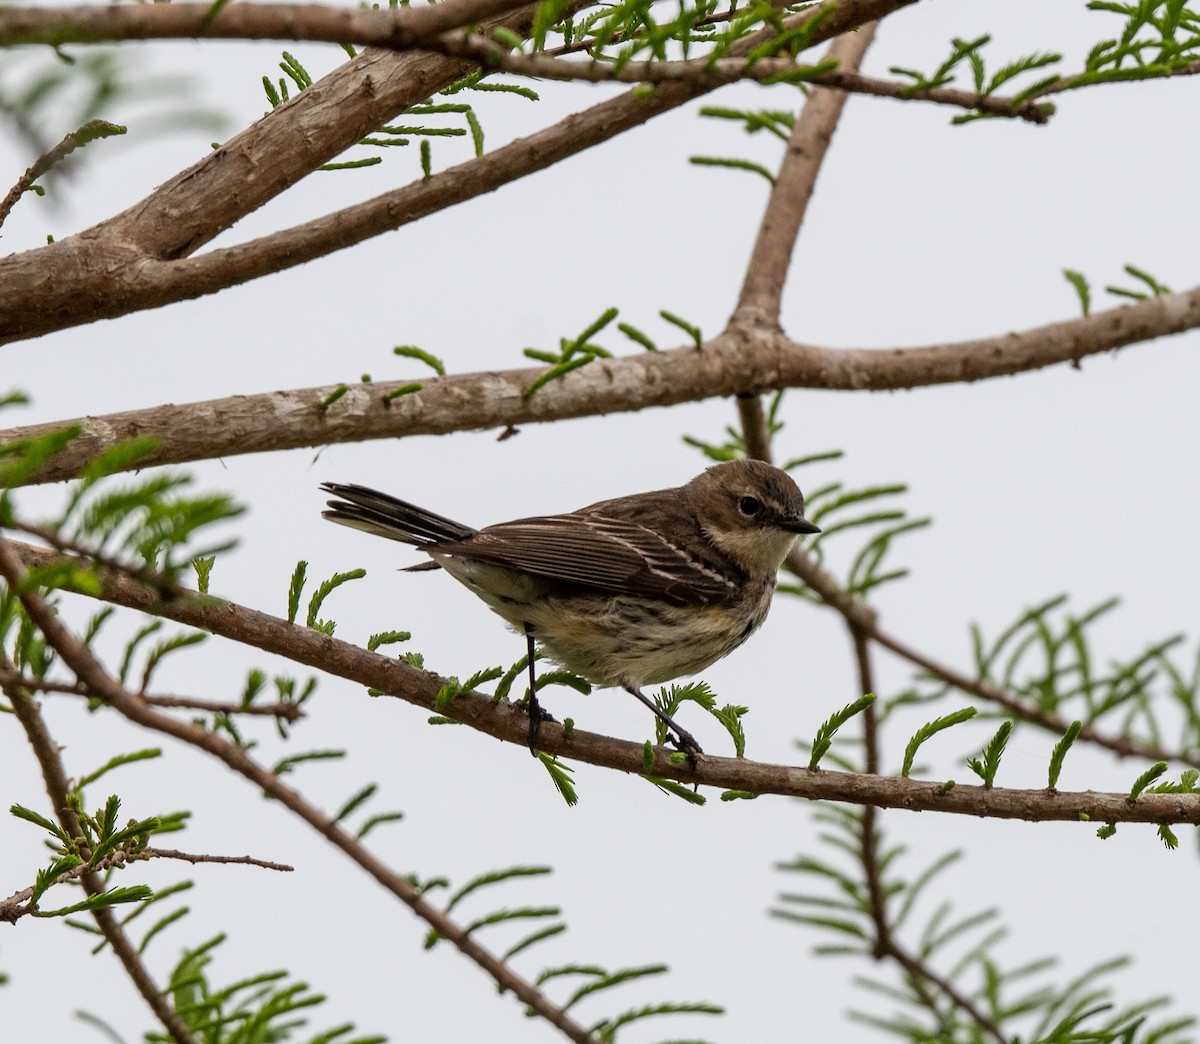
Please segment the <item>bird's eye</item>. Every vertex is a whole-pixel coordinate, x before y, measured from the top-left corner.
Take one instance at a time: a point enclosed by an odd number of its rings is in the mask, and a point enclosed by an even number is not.
[[[741,513],[747,516],[753,516],[759,513],[762,509],[762,503],[757,499],[751,496],[744,496],[738,501],[738,506]]]

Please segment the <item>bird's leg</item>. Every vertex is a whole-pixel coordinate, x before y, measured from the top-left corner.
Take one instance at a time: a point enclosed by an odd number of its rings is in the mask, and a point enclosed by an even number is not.
[[[527,712],[529,717],[528,745],[532,755],[537,756],[536,744],[542,721],[554,721],[553,717],[542,708],[536,697],[535,644],[532,625],[525,621],[524,628],[527,640],[529,683],[529,695],[527,705]]]
[[[626,680],[622,686],[652,711],[668,728],[667,740],[679,750],[687,754],[690,767],[695,769],[696,755],[703,753],[702,748],[691,734],[680,726],[651,700],[645,696],[635,684]]]

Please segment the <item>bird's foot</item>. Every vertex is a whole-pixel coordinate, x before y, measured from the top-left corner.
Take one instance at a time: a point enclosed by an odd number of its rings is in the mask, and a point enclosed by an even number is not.
[[[532,756],[537,756],[537,742],[541,724],[547,721],[555,724],[556,719],[542,707],[531,691],[526,707],[529,719],[528,736],[528,745]]]
[[[691,734],[676,724],[673,732],[668,730],[666,740],[679,751],[685,754],[690,770],[694,771],[697,764],[697,755],[702,755],[703,751],[699,744]]]

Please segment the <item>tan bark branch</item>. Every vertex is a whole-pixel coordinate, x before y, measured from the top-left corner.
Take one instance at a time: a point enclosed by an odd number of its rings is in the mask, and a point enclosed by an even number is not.
[[[793,127],[781,166],[768,200],[733,318],[733,322],[778,331],[780,327],[780,313],[783,289],[796,241],[822,165],[847,99],[844,92],[818,87],[812,89]],[[856,71],[874,37],[876,23],[868,23],[852,34],[846,34],[834,40],[824,58],[837,61],[840,68]]]
[[[213,15],[211,3],[177,3],[149,6],[117,5],[52,8],[26,7],[0,11],[0,46],[114,42],[156,39],[216,39],[312,41],[369,46],[399,50],[412,47],[433,36],[490,19],[527,5],[527,0],[449,0],[443,3],[391,9],[356,9],[317,4],[272,4],[228,2]]]
[[[0,12],[0,46],[110,42],[157,39],[209,39],[290,40],[361,45],[393,50],[411,49],[435,36],[503,14],[520,6],[519,0],[473,0],[416,8],[408,7],[390,10],[346,10],[318,4],[278,4],[228,3],[213,16],[209,3],[144,6],[80,6],[65,9],[27,8]],[[462,35],[437,50],[475,59],[492,68],[541,78],[586,80],[593,82],[660,82],[706,78],[771,80],[799,68],[795,63],[769,58],[750,68],[733,60],[633,63],[617,70],[605,63],[557,63],[554,55],[587,51],[596,41],[583,41],[539,55],[512,54],[490,40]],[[1048,109],[1033,99],[1017,103],[1011,98],[951,88],[913,89],[911,84],[874,79],[839,69],[815,78],[812,82],[852,92],[904,100],[929,101],[1037,123],[1048,122]],[[1038,91],[1037,99],[1076,88],[1076,76],[1065,76]],[[1166,75],[1193,75],[1200,70],[1198,61]],[[701,20],[709,26],[729,19],[722,14]]]
[[[492,428],[633,411],[705,399],[800,387],[847,391],[894,390],[1004,376],[1063,363],[1200,326],[1200,287],[1075,319],[992,338],[907,349],[831,349],[796,343],[779,334],[732,327],[697,350],[692,347],[597,361],[571,372],[527,397],[525,390],[545,370],[534,368],[458,375],[423,381],[421,390],[386,402],[386,394],[408,382],[354,384],[328,409],[322,406],[334,386],[228,398],[184,405],[173,405],[0,431],[0,444],[41,436],[68,423],[80,424],[84,434],[30,478],[32,483],[70,479],[98,451],[138,434],[159,438],[159,449],[137,462],[139,467],[327,444]]]
[[[646,99],[636,92],[604,104],[584,117],[570,117],[551,130],[559,139],[559,155],[543,157],[539,135],[508,146],[499,160],[486,156],[439,177],[255,243],[182,261],[222,231],[410,106],[466,74],[474,64],[433,54],[396,55],[374,49],[364,53],[305,90],[125,212],[82,233],[0,260],[0,344],[206,294],[340,249],[531,172],[712,90],[717,84],[667,84]],[[791,28],[812,17],[821,19],[812,41],[816,44],[917,1],[911,0],[833,0],[784,21]],[[519,31],[527,27],[533,5],[505,16],[499,23]],[[752,34],[733,49],[739,55],[768,39],[773,30]],[[572,132],[591,137],[581,145],[570,142]]]
[[[549,753],[632,774],[650,773],[687,783],[727,789],[903,809],[1033,821],[1074,821],[1200,824],[1200,794],[1143,794],[1133,801],[1118,793],[1006,789],[829,771],[703,755],[694,769],[672,760],[672,750],[657,746],[649,769],[644,763],[644,745],[574,729],[568,738],[559,724],[545,722],[539,734],[539,748]],[[446,679],[318,632],[218,598],[183,593],[166,603],[122,576],[102,576],[103,600],[169,619],[275,654],[380,691],[432,712]],[[264,788],[277,788],[284,803],[305,818],[319,814],[237,748],[209,732],[173,719],[114,692],[108,702],[132,719],[206,749]],[[493,703],[490,696],[467,692],[436,712],[525,751],[528,739],[528,719],[522,708],[510,702]],[[14,555],[27,566],[41,566],[61,559],[53,553],[9,540],[0,542],[0,573],[11,573]],[[102,693],[106,688],[95,677],[83,679]],[[73,671],[77,665],[64,655]]]
[[[688,102],[702,92],[685,85],[668,85],[643,98],[630,94],[601,103],[583,113],[574,114],[541,131],[435,175],[319,218],[237,245],[183,258],[143,258],[138,265],[122,255],[119,272],[122,293],[103,297],[101,277],[91,267],[69,268],[51,285],[29,283],[49,260],[45,252],[75,242],[76,236],[17,256],[30,262],[9,272],[6,260],[0,258],[0,345],[89,322],[200,297],[332,254],[538,172]],[[24,285],[43,305],[33,310],[18,291]],[[85,313],[79,309],[78,294],[88,295],[93,304]],[[65,263],[78,244],[54,259]]]
[[[183,258],[408,107],[433,94],[470,71],[471,64],[434,54],[397,54],[372,49],[341,66],[158,188],[131,208],[82,233],[0,261],[0,317],[20,312],[19,297],[8,296],[19,285],[26,294],[25,310],[45,309],[73,314],[77,321],[119,314],[105,308],[104,298],[124,296],[113,287],[139,283],[137,272],[141,263]],[[508,0],[459,0],[413,13],[421,35],[455,23],[456,19],[474,20],[481,11],[512,8]],[[535,5],[529,4],[486,24],[525,31]],[[162,11],[169,19],[175,7],[110,8],[119,17]],[[35,293],[48,281],[83,297],[73,309],[62,293]],[[60,328],[50,323],[35,332]]]
[[[597,1044],[596,1038],[547,997],[471,937],[468,932],[423,898],[418,888],[405,876],[397,873],[337,823],[249,756],[248,751],[208,730],[158,712],[112,679],[91,653],[66,627],[38,594],[26,589],[24,560],[28,547],[0,537],[0,574],[18,594],[25,609],[46,640],[82,682],[122,716],[142,726],[176,738],[210,754],[272,796],[328,840],[490,976],[502,990],[509,990],[523,1003],[578,1044]],[[231,604],[204,598],[205,609],[221,614],[236,610]],[[136,591],[138,585],[119,577],[113,581]],[[192,1044],[185,1030],[177,1044]]]
[[[880,80],[860,75],[851,68],[801,76],[812,65],[787,58],[760,58],[752,63],[736,58],[700,58],[674,61],[662,60],[631,61],[617,67],[610,61],[567,61],[542,53],[527,54],[512,51],[493,39],[476,34],[456,33],[429,42],[427,46],[444,54],[469,59],[489,70],[543,79],[600,83],[689,83],[719,85],[742,81],[766,83],[788,82],[789,78],[807,85],[817,85],[844,92],[909,101],[928,102],[1041,124],[1049,122],[1048,106],[1029,101],[1017,102],[1010,97],[946,88],[913,89],[910,83]]]
[[[928,998],[931,985],[962,1011],[986,1034],[998,1044],[1005,1044],[1005,1038],[996,1024],[950,981],[941,976],[924,960],[912,954],[897,942],[888,913],[888,896],[879,859],[878,806],[867,802],[861,814],[859,850],[865,889],[874,936],[872,954],[876,960],[892,959],[912,978],[919,993]],[[789,558],[789,565],[801,567],[814,590],[827,592],[827,602],[837,598],[849,604],[843,614],[853,648],[858,678],[858,695],[876,692],[869,644],[875,633],[875,616],[861,599],[850,599],[839,591],[832,577],[798,547]],[[739,409],[744,444],[749,455],[770,463],[768,426],[759,399],[754,397],[758,410],[750,409],[739,398]],[[872,703],[860,715],[863,734],[863,763],[866,774],[877,775],[880,770],[878,715]]]
[[[861,827],[861,858],[871,918],[875,934],[872,953],[877,960],[891,959],[918,983],[932,986],[976,1024],[982,1032],[998,1044],[1007,1044],[1007,1039],[996,1024],[968,996],[957,989],[953,982],[938,974],[928,961],[908,951],[897,939],[888,912],[888,896],[879,859],[878,809],[868,805],[863,811]],[[870,637],[856,625],[849,625],[859,677],[859,688],[862,693],[873,693],[875,689],[870,658]],[[864,766],[867,772],[879,772],[879,728],[875,705],[870,705],[862,713]],[[924,985],[919,985],[922,992],[927,993]]]

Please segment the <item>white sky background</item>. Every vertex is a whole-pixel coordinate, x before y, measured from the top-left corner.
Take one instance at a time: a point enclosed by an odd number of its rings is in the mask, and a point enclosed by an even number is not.
[[[535,176],[338,255],[216,296],[1,348],[0,389],[25,388],[34,406],[3,415],[6,425],[341,381],[426,376],[420,365],[391,356],[394,344],[416,344],[443,357],[452,373],[523,366],[522,347],[552,348],[611,305],[667,347],[681,341],[656,315],[664,307],[716,334],[731,311],[767,192],[755,175],[690,166],[690,153],[750,156],[774,169],[781,144],[698,118],[698,104],[786,107],[794,90],[727,89]],[[331,811],[369,779],[382,786],[370,809],[401,808],[408,818],[373,837],[393,866],[462,883],[478,872],[518,864],[552,864],[554,876],[485,893],[468,913],[521,904],[561,904],[570,931],[518,963],[529,974],[551,963],[670,964],[672,974],[607,995],[578,1013],[588,1021],[649,1001],[706,1000],[727,1005],[726,1017],[650,1021],[621,1040],[703,1037],[717,1041],[878,1039],[843,1018],[847,1007],[891,1008],[848,985],[864,964],[813,960],[810,947],[828,938],[765,916],[778,894],[807,884],[771,868],[802,853],[828,858],[808,807],[779,797],[694,808],[637,780],[578,766],[579,806],[568,810],[528,753],[461,728],[428,728],[424,711],[327,678],[290,750],[347,747],[349,760],[302,767],[294,781]],[[780,457],[843,448],[845,460],[799,476],[803,486],[909,481],[908,510],[936,521],[895,552],[914,575],[878,598],[887,627],[927,652],[968,667],[967,620],[995,634],[1028,605],[1068,590],[1078,611],[1118,592],[1125,603],[1099,630],[1105,661],[1183,629],[1195,654],[1197,337],[1191,334],[1035,375],[899,394],[789,392]],[[1183,80],[1067,94],[1048,128],[996,120],[953,129],[948,108],[852,97],[823,171],[786,290],[784,326],[796,339],[833,346],[883,348],[981,337],[1073,317],[1079,309],[1061,268],[1082,269],[1101,307],[1131,261],[1178,290],[1196,283],[1194,121],[1200,84]],[[321,480],[372,484],[476,525],[686,481],[705,464],[681,435],[718,439],[735,408],[716,402],[524,429],[502,444],[489,432],[233,458],[190,468],[199,488],[231,490],[249,507],[238,552],[217,563],[213,592],[282,616],[291,568],[304,557],[314,579],[361,565],[370,573],[325,603],[345,640],[406,628],[431,669],[459,676],[521,656],[523,643],[447,575],[398,575],[417,554],[320,521]],[[219,985],[280,964],[331,998],[313,1017],[314,1031],[348,1019],[394,1040],[558,1040],[447,946],[423,953],[424,925],[243,783],[188,751],[113,776],[129,817],[193,808],[189,830],[165,841],[192,851],[252,855],[297,865],[289,876],[242,867],[146,866],[118,883],[195,879],[190,915],[153,943],[150,962],[161,979],[181,949],[228,929],[211,974]],[[1090,826],[1021,824],[885,812],[887,838],[909,846],[909,874],[956,845],[969,855],[946,879],[959,914],[995,905],[1011,934],[1002,951],[1012,963],[1056,953],[1070,974],[1120,952],[1138,958],[1117,983],[1126,1002],[1166,991],[1193,1013],[1196,850],[1192,831],[1168,854],[1149,828],[1125,826],[1103,844]],[[760,635],[705,675],[723,701],[750,705],[748,755],[766,761],[799,760],[792,743],[856,695],[848,640],[834,614],[782,597]],[[76,1007],[100,1014],[132,1042],[153,1023],[118,968],[65,926],[25,920],[0,936],[0,1018],[11,1041],[101,1040],[71,1016]],[[887,21],[864,67],[880,76],[893,64],[930,70],[948,53],[948,39],[992,32],[991,64],[1051,46],[1067,53],[1066,71],[1117,22],[1074,3],[928,1]],[[61,200],[23,199],[3,230],[5,251],[67,235],[128,205],[204,153],[213,134],[181,135],[138,147],[135,109],[127,141],[94,144]],[[190,73],[238,130],[267,108],[257,80],[275,65],[281,45],[139,45],[149,69]],[[217,242],[248,238],[405,183],[418,173],[416,149],[391,150],[374,170],[316,174]],[[71,773],[83,774],[112,753],[164,742],[51,698],[46,707]],[[606,88],[541,85],[544,102],[475,97],[491,147],[601,100]],[[160,689],[233,699],[248,668],[271,658],[214,640],[161,672]],[[553,690],[544,702],[585,729],[644,739],[650,716],[624,693]],[[0,820],[0,894],[24,888],[42,855],[37,830],[4,815]],[[45,808],[31,756],[14,727],[0,730],[0,799]],[[1039,787],[1054,738],[1023,728],[1009,745],[999,783]],[[1064,769],[1063,788],[1125,789],[1144,765],[1115,765],[1078,747]],[[923,750],[931,777],[971,782],[962,731]],[[316,76],[341,60],[336,48],[288,45]],[[876,653],[879,690],[893,693],[910,678],[905,666]],[[887,767],[895,771],[917,717],[884,733]],[[465,157],[467,146],[434,140],[435,170]],[[684,711],[707,750],[727,753],[718,731]],[[31,160],[2,145],[9,183]]]

